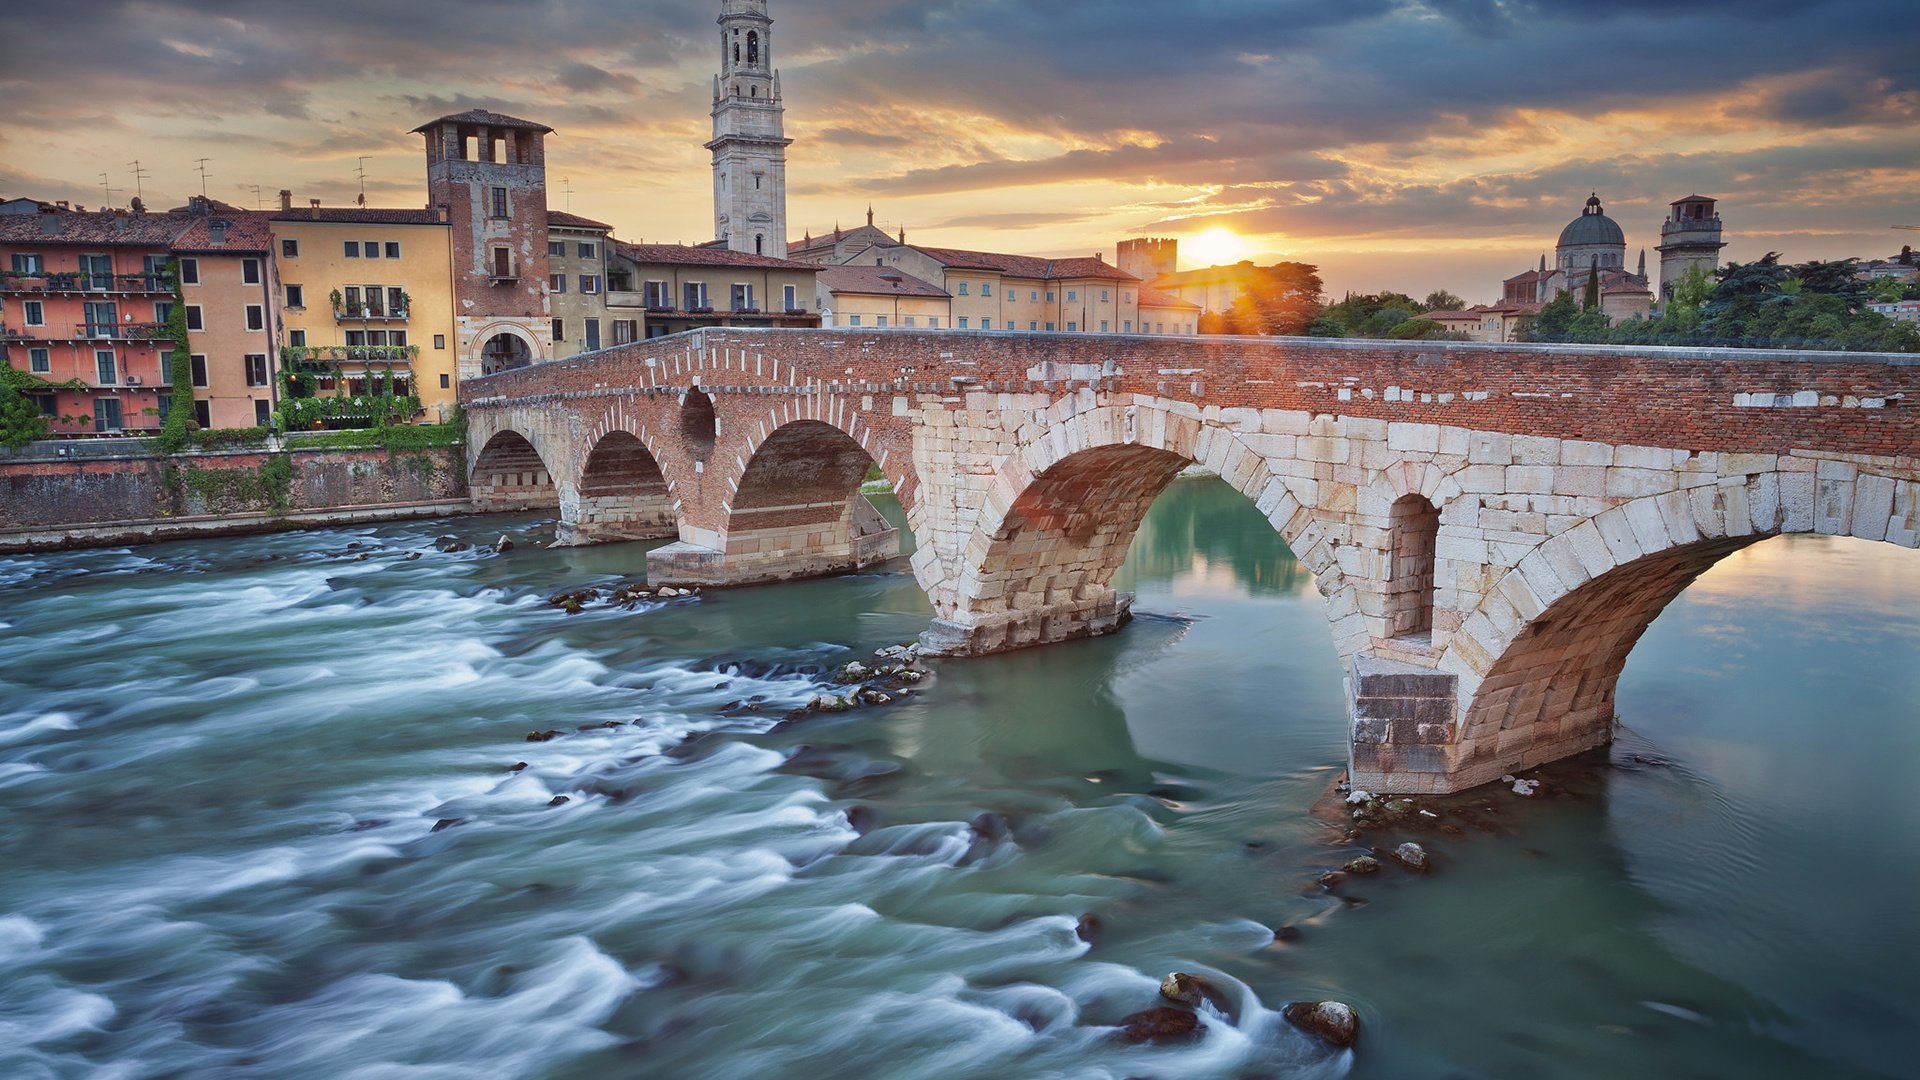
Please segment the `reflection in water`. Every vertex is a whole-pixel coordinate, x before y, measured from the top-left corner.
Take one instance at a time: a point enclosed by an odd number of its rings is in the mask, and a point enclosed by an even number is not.
[[[1438,867],[1428,878],[1387,871],[1332,899],[1311,882],[1352,853],[1308,814],[1344,758],[1340,671],[1312,583],[1246,499],[1211,480],[1176,483],[1155,507],[1122,575],[1142,617],[1112,638],[939,667],[938,678],[902,703],[772,730],[846,659],[917,634],[932,612],[902,569],[566,617],[545,596],[639,574],[645,545],[539,551],[547,526],[524,518],[439,522],[0,561],[0,860],[0,1076],[873,1077],[903,1078],[1108,1077],[1856,1077],[1911,1075],[1905,1038],[1920,1022],[1907,788],[1920,754],[1920,575],[1912,552],[1820,541],[1773,541],[1732,558],[1676,603],[1631,659],[1620,697],[1628,735],[1532,803],[1504,795],[1492,834],[1426,835]],[[1212,974],[1236,1006],[1193,1047],[1128,1048],[1111,1031],[1173,969]],[[1351,1000],[1364,1017],[1358,1054],[1333,1054],[1274,1018],[1288,1000]],[[505,529],[523,543],[510,556],[432,551],[442,531],[488,541]],[[1087,912],[1104,924],[1092,947],[1072,933]]]

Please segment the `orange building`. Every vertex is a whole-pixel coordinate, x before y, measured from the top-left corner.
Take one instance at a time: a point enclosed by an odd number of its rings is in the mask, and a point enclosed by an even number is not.
[[[242,210],[196,197],[188,207],[170,214],[189,219],[188,227],[174,240],[173,253],[179,260],[188,323],[195,418],[203,428],[240,428],[267,425],[277,403],[275,354],[280,320],[277,262],[272,256],[273,234],[269,215]]]

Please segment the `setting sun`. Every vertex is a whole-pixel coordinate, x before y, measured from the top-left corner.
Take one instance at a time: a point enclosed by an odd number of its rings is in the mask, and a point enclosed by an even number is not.
[[[1248,245],[1242,237],[1223,227],[1212,227],[1182,242],[1182,261],[1194,267],[1234,264],[1247,257]]]

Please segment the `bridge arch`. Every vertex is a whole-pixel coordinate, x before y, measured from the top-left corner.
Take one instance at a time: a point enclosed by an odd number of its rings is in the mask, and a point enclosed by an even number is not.
[[[1830,475],[1820,480],[1811,472],[1766,472],[1716,484],[1629,499],[1558,534],[1499,578],[1456,636],[1441,666],[1459,672],[1457,742],[1450,755],[1455,787],[1472,786],[1511,772],[1607,744],[1612,738],[1617,682],[1634,647],[1662,612],[1705,572],[1733,553],[1783,534],[1846,536],[1920,548],[1920,478],[1863,471],[1829,462]]]
[[[617,427],[601,436],[592,446],[580,468],[577,506],[560,528],[560,543],[578,545],[673,538],[679,536],[679,518],[676,502],[658,459],[638,435]]]
[[[1203,422],[1191,409],[1138,402],[1088,409],[1068,401],[1043,435],[1006,458],[995,473],[974,528],[947,575],[952,582],[929,590],[942,615],[922,641],[931,650],[952,655],[975,655],[1111,632],[1126,622],[1131,598],[1114,592],[1110,584],[1151,504],[1186,466],[1203,464],[1255,504],[1314,577],[1334,619],[1336,637],[1364,638],[1367,631],[1352,583],[1341,565],[1336,536],[1307,508],[1313,500],[1310,479],[1274,473],[1269,461],[1228,426]]]
[[[470,494],[475,507],[484,512],[559,511],[561,504],[561,494],[544,457],[527,435],[514,428],[505,428],[489,436],[475,456],[469,479]]]

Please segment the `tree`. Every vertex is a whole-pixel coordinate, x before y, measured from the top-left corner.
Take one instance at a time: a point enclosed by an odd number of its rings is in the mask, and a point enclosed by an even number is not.
[[[1420,304],[1412,298],[1403,294],[1389,292],[1378,294],[1348,294],[1343,300],[1324,309],[1309,327],[1308,334],[1323,337],[1382,337],[1420,311]]]
[[[1550,342],[1563,340],[1580,311],[1568,290],[1560,290],[1554,299],[1542,308],[1524,331],[1525,340],[1533,342]]]
[[[1429,293],[1424,302],[1424,306],[1427,311],[1456,311],[1465,309],[1468,305],[1465,300],[1449,291],[1442,289]]]
[[[1323,284],[1314,265],[1284,261],[1269,268],[1248,268],[1240,293],[1225,318],[1231,333],[1270,336],[1295,336],[1307,333],[1321,307]]]
[[[1898,259],[1899,264],[1905,266],[1910,266],[1914,265],[1914,257],[1911,245],[1904,245]]]
[[[14,368],[3,368],[6,377],[0,377],[0,447],[17,450],[34,440],[45,436],[47,432],[46,420],[36,403],[17,389]]]
[[[1583,312],[1599,310],[1601,303],[1601,297],[1597,266],[1590,268],[1590,273],[1585,292],[1582,308]]]
[[[1902,282],[1892,277],[1882,277],[1874,280],[1871,284],[1872,299],[1877,303],[1894,303],[1900,301],[1903,297],[1905,290]]]

